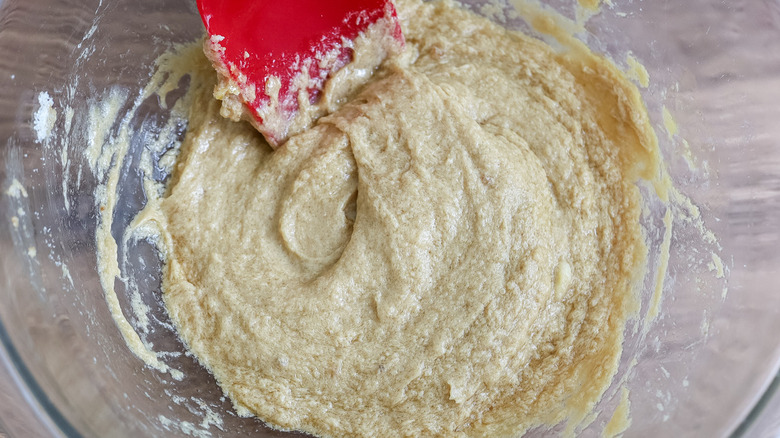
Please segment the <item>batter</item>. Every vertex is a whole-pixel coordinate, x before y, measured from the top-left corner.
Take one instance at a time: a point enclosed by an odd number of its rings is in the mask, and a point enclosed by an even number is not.
[[[641,200],[635,181],[656,176],[658,165],[656,140],[635,87],[611,63],[584,50],[555,51],[540,41],[512,32],[446,2],[397,1],[407,44],[405,52],[386,61],[370,81],[315,124],[274,152],[249,124],[224,120],[212,92],[217,79],[204,56],[193,76],[189,92],[194,93],[187,135],[165,198],[150,205],[141,219],[160,221],[168,246],[164,288],[165,305],[189,349],[208,367],[240,412],[254,414],[274,427],[334,437],[518,435],[536,425],[579,422],[600,398],[617,370],[625,322],[637,309],[636,282],[643,275],[646,249],[639,223]]]

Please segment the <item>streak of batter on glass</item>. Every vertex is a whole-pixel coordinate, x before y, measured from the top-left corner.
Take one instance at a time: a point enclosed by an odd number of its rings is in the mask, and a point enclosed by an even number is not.
[[[183,64],[201,66],[190,74],[188,129],[164,197],[151,199],[134,226],[155,225],[165,246],[164,301],[186,347],[209,369],[240,412],[255,415],[278,429],[305,431],[320,436],[516,436],[533,427],[570,420],[569,432],[588,415],[616,375],[626,321],[639,311],[638,284],[645,275],[647,250],[640,223],[642,200],[636,182],[642,178],[662,187],[657,141],[636,87],[609,61],[576,43],[559,52],[538,40],[511,31],[447,2],[397,1],[407,45],[404,51],[387,59],[363,87],[344,87],[346,95],[331,99],[331,112],[274,152],[248,123],[235,123],[220,117],[220,103],[211,96],[218,79],[202,54]],[[531,22],[538,28],[553,26],[541,19]]]

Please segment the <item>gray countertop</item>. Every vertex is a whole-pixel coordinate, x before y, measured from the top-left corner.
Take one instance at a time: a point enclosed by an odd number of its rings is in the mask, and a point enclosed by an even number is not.
[[[38,418],[33,409],[19,390],[18,386],[14,383],[16,380],[12,374],[8,372],[5,364],[0,361],[0,438],[10,438],[11,436],[21,438],[43,438],[52,436]]]

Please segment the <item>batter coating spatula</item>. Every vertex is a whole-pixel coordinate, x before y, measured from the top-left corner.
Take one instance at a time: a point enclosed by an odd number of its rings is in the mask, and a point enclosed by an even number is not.
[[[392,0],[197,0],[198,7],[209,36],[206,46],[206,53],[221,77],[223,85],[215,95],[223,101],[223,115],[230,114],[235,120],[239,112],[259,130],[275,149],[302,124],[295,122],[303,106],[316,103],[328,78],[352,60],[355,39],[362,35],[376,35],[377,50],[393,51],[389,46],[403,47],[403,36]]]

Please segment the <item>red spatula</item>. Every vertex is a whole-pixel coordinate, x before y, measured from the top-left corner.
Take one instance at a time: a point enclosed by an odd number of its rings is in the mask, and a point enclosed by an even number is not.
[[[351,61],[353,54],[353,42],[361,35],[381,35],[375,39],[379,49],[392,52],[388,45],[403,46],[403,37],[392,0],[197,0],[198,7],[209,36],[206,52],[219,73],[228,85],[223,87],[222,100],[230,99],[226,106],[240,110],[243,103],[243,117],[252,122],[274,148],[286,140],[292,127],[297,127],[296,118],[302,105],[316,103],[328,78]],[[368,32],[373,27],[381,27],[381,32]]]

